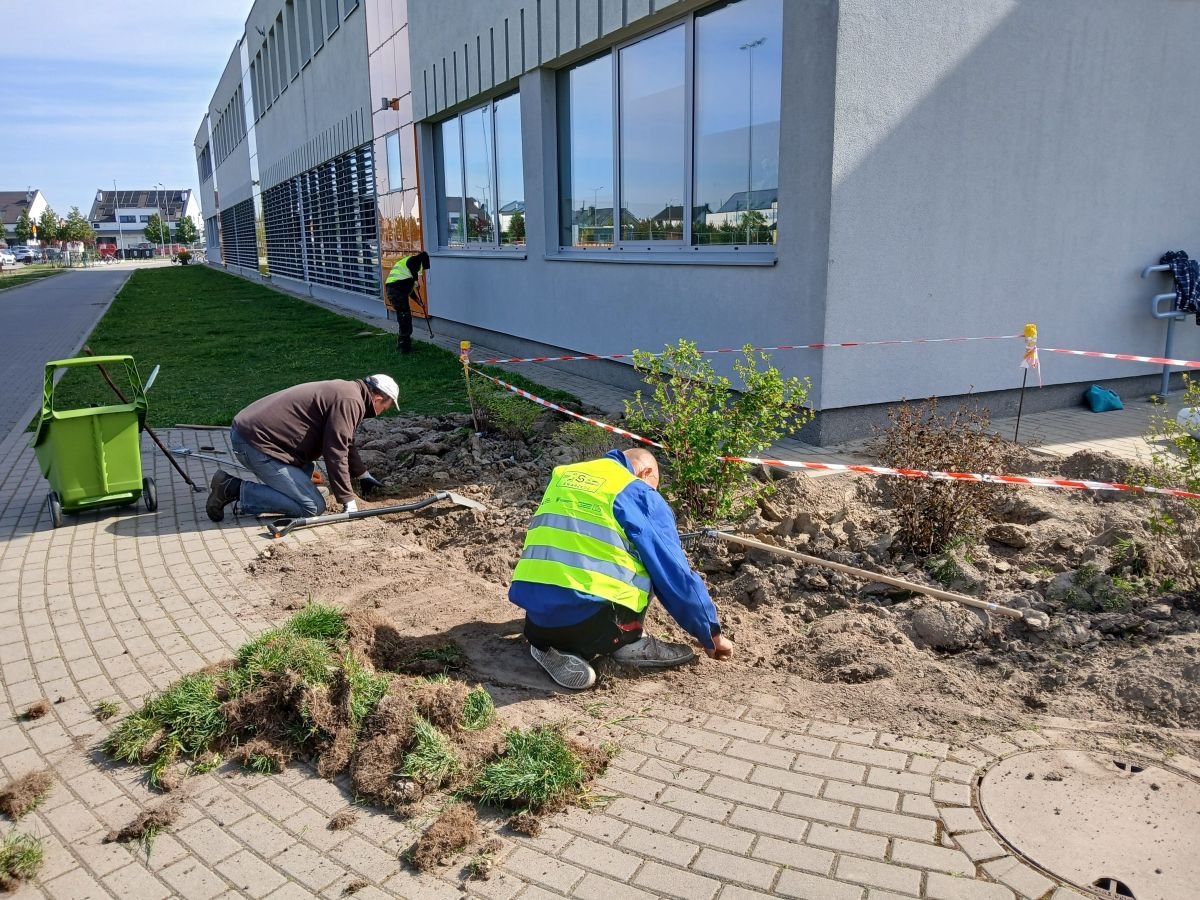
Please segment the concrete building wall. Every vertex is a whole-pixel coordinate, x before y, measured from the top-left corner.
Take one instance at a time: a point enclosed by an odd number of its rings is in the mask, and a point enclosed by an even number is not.
[[[480,329],[480,337],[509,348],[549,346],[582,353],[615,354],[636,348],[656,350],[685,336],[705,347],[778,343],[784,335],[822,335],[831,164],[836,6],[831,0],[789,0],[783,4],[783,81],[780,143],[778,244],[750,258],[698,253],[684,247],[676,254],[583,256],[558,250],[557,117],[554,70],[537,66],[535,3],[433,3],[409,2],[415,110],[422,109],[424,85],[465,40],[470,51],[476,36],[502,33],[505,18],[511,27],[525,10],[527,74],[487,89],[492,69],[486,66],[482,94],[476,76],[461,70],[457,110],[519,87],[521,102],[524,180],[528,235],[524,252],[433,251],[429,298],[433,315]],[[542,58],[551,60],[550,47],[565,53],[555,61],[579,60],[705,3],[602,3],[603,19],[548,19],[554,9],[574,15],[575,4],[541,3]],[[421,128],[421,185],[436,183],[433,127]],[[775,361],[785,372],[819,378],[820,356],[778,356]],[[432,190],[422,190],[427,247],[437,248],[437,197]],[[441,103],[441,88],[427,97]]]
[[[1013,334],[1036,321],[1042,346],[1161,356],[1166,324],[1149,316],[1150,296],[1170,289],[1169,276],[1139,277],[1165,250],[1196,247],[1200,186],[1189,147],[1198,135],[1194,118],[1178,116],[1178,99],[1196,94],[1200,76],[1192,62],[1200,5],[1169,0],[1057,0],[1053,3],[1006,0],[841,0],[837,39],[837,88],[826,340]],[[1020,342],[860,349],[826,354],[823,405],[841,407],[896,399],[1000,390],[1020,386]],[[1042,353],[1043,376],[1048,384],[1120,378],[1160,371],[1160,367]],[[1175,356],[1200,357],[1200,328],[1177,325]]]

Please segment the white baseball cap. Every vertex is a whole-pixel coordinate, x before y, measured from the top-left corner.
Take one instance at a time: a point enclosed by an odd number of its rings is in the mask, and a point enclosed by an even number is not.
[[[398,406],[399,395],[399,391],[397,383],[393,378],[385,374],[377,374],[371,376],[366,379],[366,383],[369,388],[388,397],[391,401],[393,406]]]

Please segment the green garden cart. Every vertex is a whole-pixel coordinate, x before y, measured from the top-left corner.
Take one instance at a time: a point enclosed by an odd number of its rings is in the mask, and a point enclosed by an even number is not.
[[[142,474],[139,435],[144,428],[147,409],[145,391],[132,356],[114,355],[61,359],[46,363],[41,411],[32,443],[41,471],[51,487],[47,502],[54,528],[62,526],[64,512],[73,513],[109,506],[131,505],[141,499],[147,512],[157,510],[157,501],[154,480]],[[57,370],[89,366],[103,367],[123,365],[132,389],[132,402],[64,410],[54,409],[55,374]]]

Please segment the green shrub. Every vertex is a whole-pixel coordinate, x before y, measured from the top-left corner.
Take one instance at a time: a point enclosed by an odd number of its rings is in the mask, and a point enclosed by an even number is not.
[[[1157,488],[1180,489],[1200,494],[1200,440],[1193,438],[1187,429],[1167,413],[1151,416],[1149,432],[1146,439],[1151,448],[1151,462],[1147,468],[1133,476],[1138,483]],[[1165,534],[1177,534],[1181,530],[1172,511],[1177,509],[1182,502],[1200,510],[1200,500],[1152,496],[1150,501],[1153,512],[1150,520],[1153,531]],[[1200,380],[1186,374],[1183,376],[1185,391],[1181,403],[1183,407],[1200,408]]]
[[[1004,440],[989,432],[990,416],[986,409],[962,404],[950,417],[939,413],[937,397],[918,404],[904,402],[888,411],[889,424],[868,444],[883,466],[921,470],[1001,474],[1004,470]],[[956,541],[972,541],[1013,489],[999,485],[917,478],[896,477],[881,479],[880,486],[893,507],[898,520],[897,545],[903,550],[922,555],[937,554]]]
[[[809,389],[808,379],[784,378],[764,354],[755,354],[750,344],[742,348],[743,357],[732,364],[743,385],[736,392],[728,378],[716,374],[709,360],[689,341],[682,339],[659,354],[634,350],[634,365],[654,391],[650,400],[639,390],[626,405],[626,419],[630,429],[665,445],[661,455],[671,474],[663,492],[682,515],[703,523],[713,523],[742,515],[752,507],[758,494],[770,486],[749,484],[744,464],[723,461],[722,456],[754,456],[810,419],[812,412],[804,409]]]

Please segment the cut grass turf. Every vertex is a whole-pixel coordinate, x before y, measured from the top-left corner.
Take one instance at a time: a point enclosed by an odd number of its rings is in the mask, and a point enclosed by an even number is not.
[[[487,804],[536,812],[546,806],[580,794],[587,779],[587,772],[583,761],[568,745],[561,731],[551,727],[538,727],[526,731],[512,730],[506,733],[507,751],[485,767],[465,793]]]
[[[133,274],[87,342],[95,354],[132,354],[144,379],[156,363],[162,367],[149,396],[149,424],[160,428],[182,423],[226,426],[243,407],[265,395],[299,383],[330,379],[358,379],[377,372],[392,374],[401,386],[400,414],[436,415],[469,410],[461,364],[453,353],[417,340],[412,354],[398,355],[395,335],[254,283],[202,265],[138,270]],[[92,366],[67,371],[55,392],[55,408],[70,409],[114,402],[112,393]],[[503,375],[504,379],[562,404],[578,403],[570,394],[543,388],[518,376]],[[129,394],[121,372],[113,372],[114,381]]]
[[[22,883],[35,877],[43,864],[44,852],[42,841],[33,835],[10,832],[0,843],[0,891],[15,891]]]

